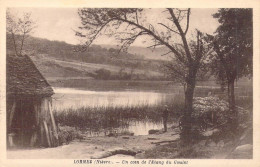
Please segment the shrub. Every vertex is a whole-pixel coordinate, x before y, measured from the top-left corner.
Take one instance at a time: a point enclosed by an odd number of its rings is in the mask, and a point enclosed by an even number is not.
[[[195,122],[197,122],[201,124],[206,127],[211,126],[222,124],[226,122],[227,122],[228,107],[228,103],[226,101],[222,100],[221,100],[217,97],[212,97],[198,97],[194,98],[194,102],[193,105],[194,111],[192,114],[192,118],[194,118]]]
[[[109,70],[103,68],[95,71],[96,75],[94,77],[97,79],[104,79],[105,80],[110,79],[111,73]]]

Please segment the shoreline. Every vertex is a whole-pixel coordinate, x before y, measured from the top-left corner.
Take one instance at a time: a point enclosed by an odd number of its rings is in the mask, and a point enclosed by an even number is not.
[[[157,142],[168,143],[173,140],[179,140],[179,135],[175,133],[177,132],[176,129],[169,128],[167,132],[163,133],[160,131],[156,134],[143,135],[135,136],[124,135],[120,136],[115,136],[107,137],[109,136],[92,137],[88,137],[82,140],[74,140],[68,144],[60,146],[53,148],[37,148],[27,149],[7,150],[7,158],[14,159],[18,158],[35,159],[35,158],[39,159],[39,157],[42,159],[70,159],[76,158],[95,159],[108,158],[115,155],[118,155],[120,152],[116,154],[112,154],[106,157],[103,155],[109,154],[113,151],[120,150],[128,150],[139,154],[143,153],[147,150],[154,148],[159,145],[155,143]]]

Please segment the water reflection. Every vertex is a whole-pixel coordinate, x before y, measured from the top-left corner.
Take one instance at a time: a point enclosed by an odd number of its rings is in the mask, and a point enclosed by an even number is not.
[[[72,108],[75,109],[83,107],[106,107],[111,106],[115,107],[120,106],[127,106],[148,105],[156,105],[161,103],[166,98],[166,94],[162,93],[152,92],[134,91],[136,92],[130,91],[94,91],[80,90],[69,88],[54,88],[55,95],[53,95],[53,104],[55,110],[58,111],[68,108]]]
[[[87,131],[89,133],[86,133],[87,137],[104,136],[109,136],[110,134],[115,135],[125,135],[125,134],[129,135],[132,133],[137,136],[140,135],[148,135],[149,131],[149,130],[154,129],[156,130],[163,129],[163,125],[162,122],[155,122],[137,121],[133,121],[127,126],[125,126],[117,128],[111,128],[95,130],[91,129]],[[168,126],[169,127],[173,125],[173,123],[169,123]]]
[[[170,97],[173,97],[173,94],[169,94],[157,92],[133,91],[94,91],[82,90],[70,88],[54,88],[55,95],[53,95],[53,108],[57,113],[63,113],[66,109],[67,111],[80,112],[69,116],[66,114],[62,116],[62,114],[59,117],[58,121],[65,123],[65,125],[72,126],[77,122],[84,129],[88,131],[88,136],[102,136],[106,135],[112,131],[117,133],[128,132],[132,132],[136,135],[147,135],[149,130],[154,129],[162,129],[163,125],[161,121],[161,114],[158,108],[151,110],[149,108],[147,112],[147,106],[161,105],[164,101]],[[113,109],[109,110],[109,113],[105,112],[100,112],[99,110],[106,107],[122,107],[124,108]],[[140,109],[131,110],[131,106],[146,106],[144,111]],[[87,109],[88,115],[84,115],[83,113],[81,117],[79,113],[86,112]],[[77,117],[74,121],[71,119]],[[86,107],[86,110],[81,108]],[[174,122],[169,122],[170,124]]]

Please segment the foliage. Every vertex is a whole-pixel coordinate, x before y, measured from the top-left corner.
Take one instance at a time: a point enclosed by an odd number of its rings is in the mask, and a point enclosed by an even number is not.
[[[227,102],[216,97],[211,96],[209,97],[198,97],[194,98],[194,102],[193,106],[194,108],[194,112],[192,113],[192,117],[196,120],[194,121],[198,121],[206,125],[202,125],[205,127],[208,126],[210,127],[218,125],[220,125],[227,122],[228,104]]]
[[[253,46],[253,28],[252,13],[252,9],[219,9],[218,13],[214,14],[213,17],[217,19],[220,25],[217,29],[214,44],[214,48],[218,55],[217,59],[214,63],[219,70],[216,70],[216,74],[223,79],[229,77],[235,77],[236,79],[240,78],[244,76],[252,76],[252,68]],[[216,62],[217,60],[221,63]]]
[[[224,56],[223,58],[228,66],[230,71],[236,70],[237,79],[243,76],[252,75],[252,67],[253,45],[252,41],[253,39],[253,28],[252,13],[252,9],[221,9],[213,15],[215,19],[216,17],[221,25],[218,28],[216,32],[217,34],[216,39],[220,49],[221,54]]]
[[[229,116],[229,106],[228,102],[219,98],[215,96],[210,96],[208,97],[195,97],[193,107],[194,107],[194,111],[192,114],[193,121],[193,126],[201,128],[201,130],[204,130],[210,128],[221,128],[225,127],[226,123],[228,122]],[[246,122],[250,119],[250,111],[238,106],[237,105],[238,115],[238,121],[240,122],[240,126]]]
[[[100,79],[105,79],[105,80],[110,78],[111,72],[110,71],[103,68],[102,69],[96,70],[95,73],[96,73],[95,78]]]
[[[227,84],[228,88],[228,97],[230,116],[230,127],[235,133],[238,123],[238,113],[236,110],[234,83],[235,81],[244,76],[252,76],[252,68],[253,46],[253,28],[252,13],[252,9],[219,9],[218,13],[214,14],[213,17],[218,19],[220,25],[217,29],[215,37],[210,37],[212,38],[214,51],[216,52],[217,56],[213,62],[215,68],[217,72],[215,73],[221,81],[222,85]]]

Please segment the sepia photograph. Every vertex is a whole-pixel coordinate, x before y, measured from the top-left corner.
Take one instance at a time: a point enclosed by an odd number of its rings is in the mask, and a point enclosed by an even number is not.
[[[187,165],[191,159],[234,159],[253,160],[254,155],[253,110],[253,70],[254,45],[253,26],[255,21],[253,8],[169,8],[83,7],[38,7],[5,7],[5,34],[6,56],[5,107],[5,120],[6,158],[11,160],[20,159],[71,159],[72,164],[116,164],[112,160],[119,160],[120,164],[140,164],[140,160],[147,165]]]

